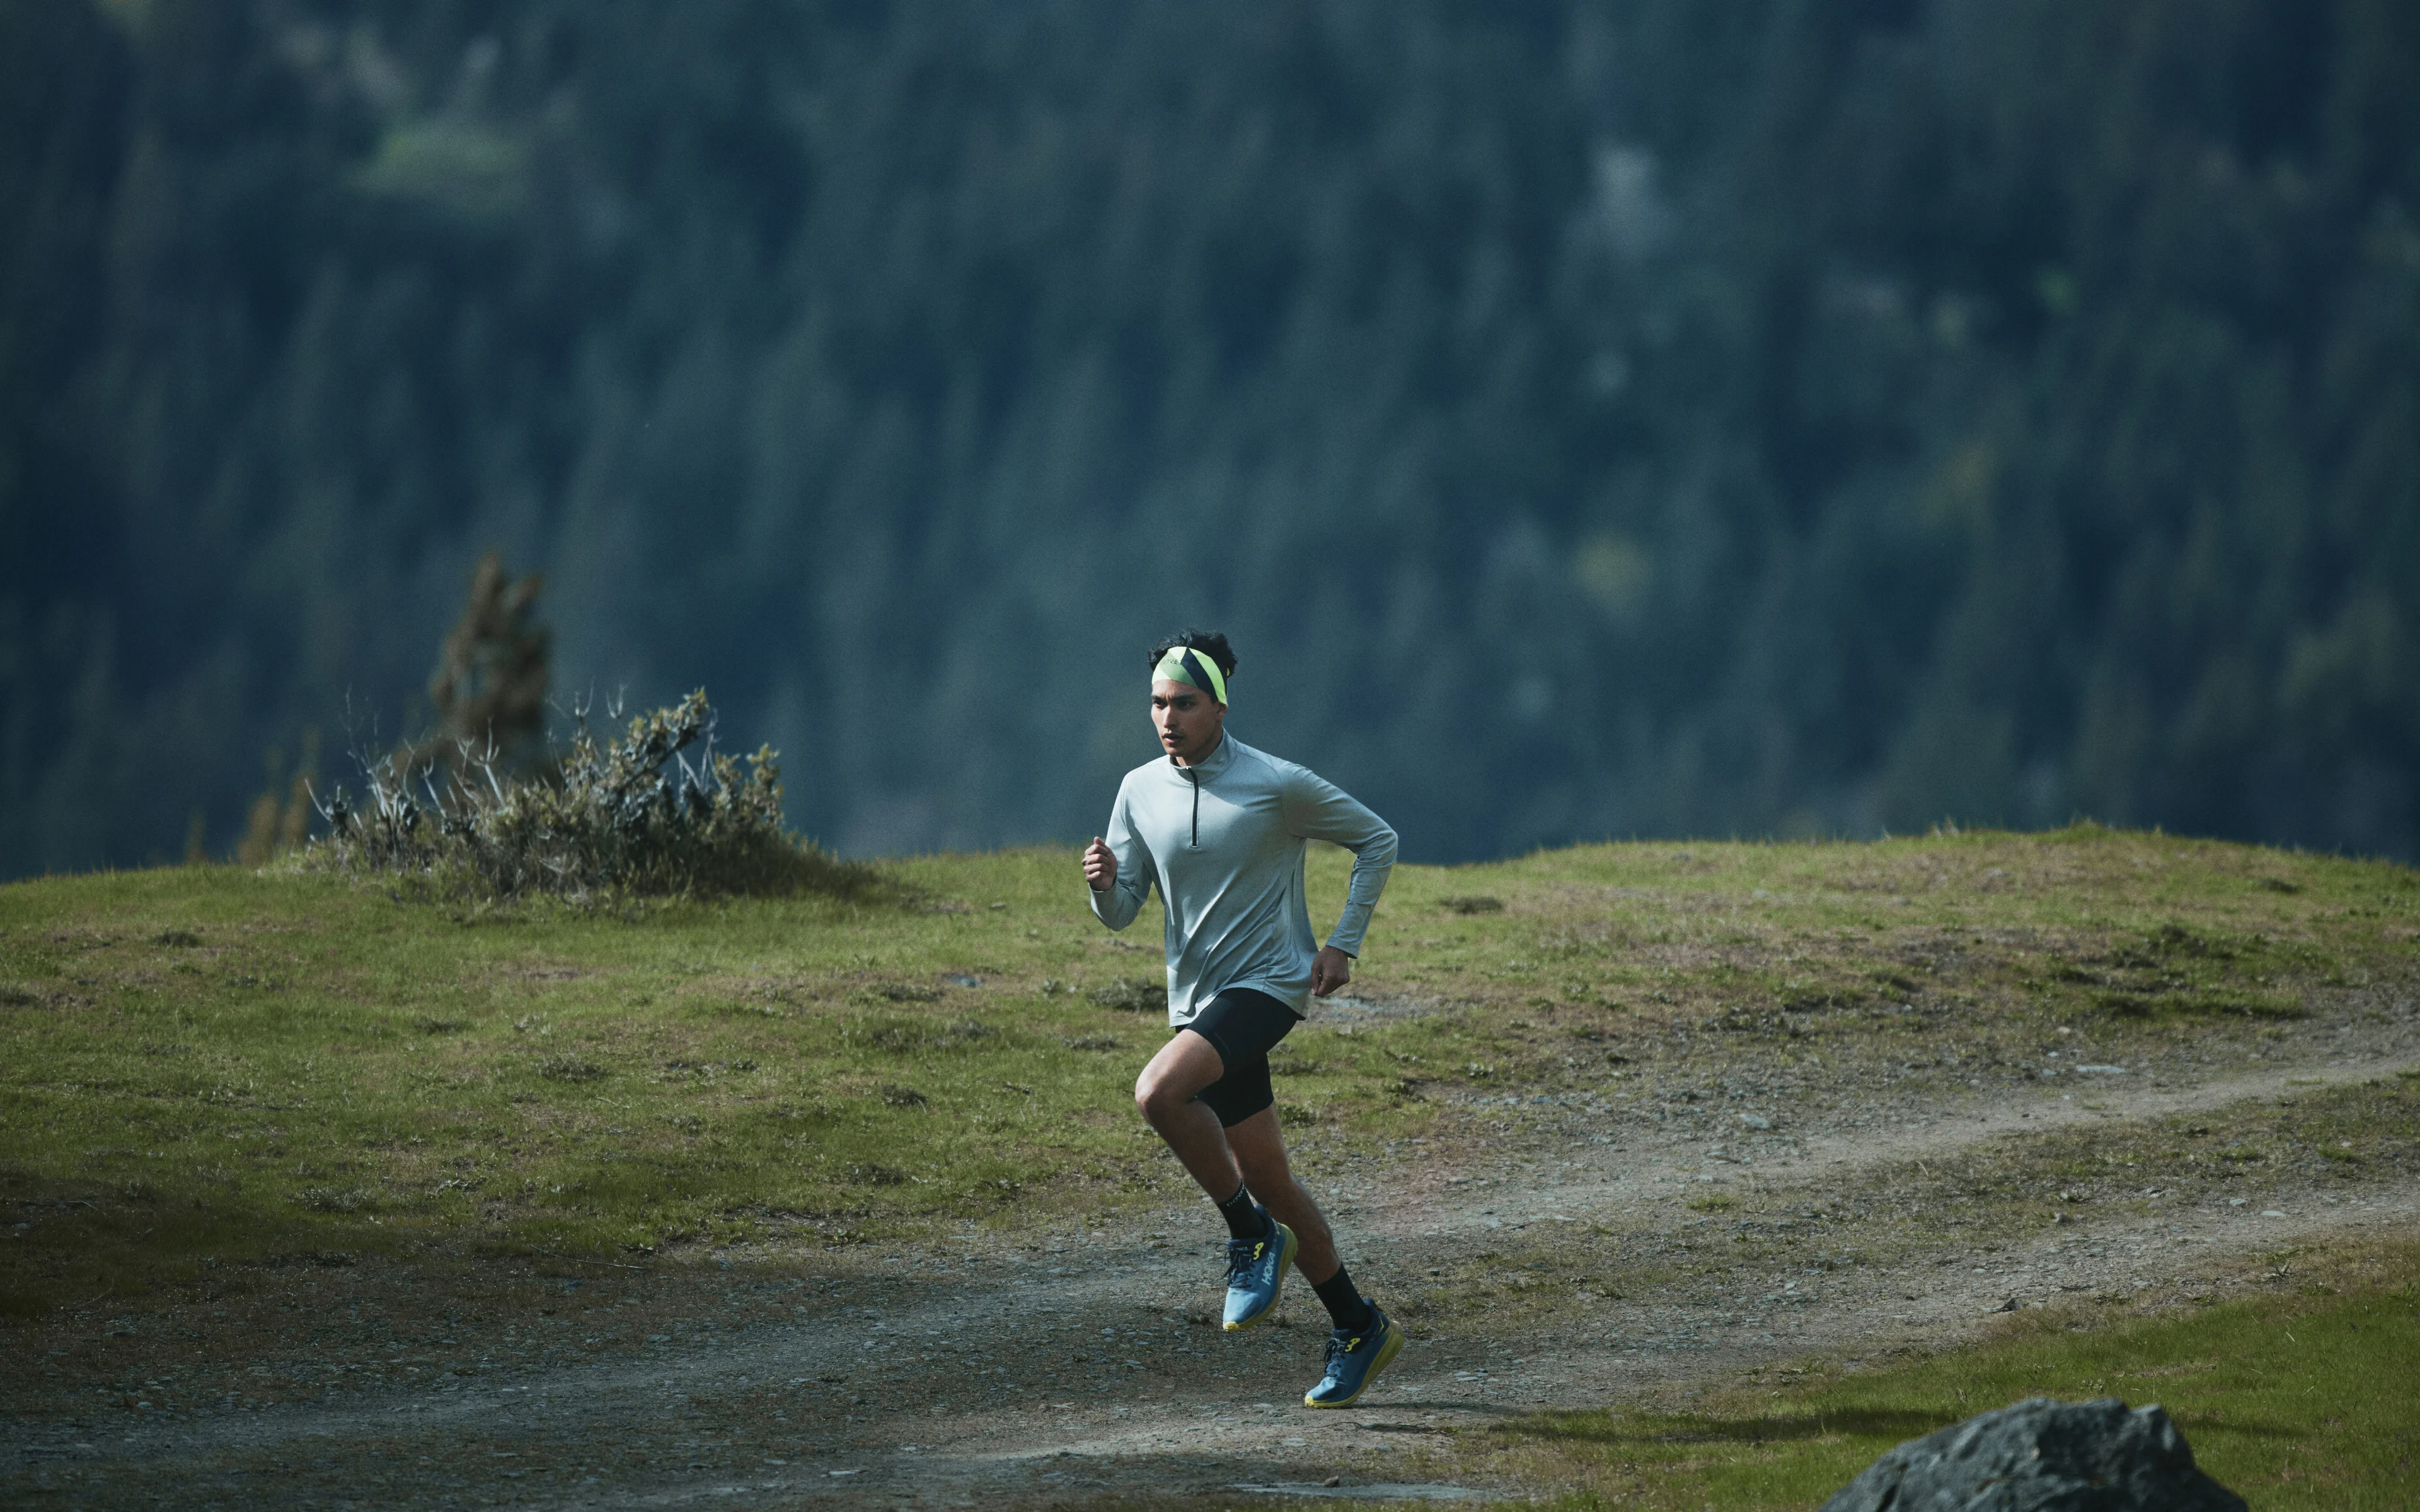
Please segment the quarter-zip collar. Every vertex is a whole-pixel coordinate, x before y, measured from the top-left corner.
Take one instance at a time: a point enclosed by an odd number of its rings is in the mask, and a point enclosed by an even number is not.
[[[1179,764],[1171,754],[1168,759],[1171,767],[1187,778],[1191,788],[1191,818],[1189,848],[1199,849],[1200,794],[1202,783],[1216,777],[1233,763],[1233,741],[1222,732],[1220,742],[1203,761],[1187,765]]]
[[[1184,773],[1197,773],[1205,778],[1214,778],[1233,763],[1234,757],[1233,741],[1222,733],[1220,741],[1209,755],[1189,766],[1180,765],[1171,754],[1167,759],[1171,766]]]

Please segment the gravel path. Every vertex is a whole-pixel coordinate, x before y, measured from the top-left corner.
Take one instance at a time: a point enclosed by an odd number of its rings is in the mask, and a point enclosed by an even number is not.
[[[1083,1233],[963,1238],[883,1257],[849,1251],[785,1268],[685,1266],[555,1273],[519,1261],[489,1267],[490,1292],[456,1297],[440,1265],[299,1266],[246,1296],[35,1330],[5,1396],[11,1453],[0,1466],[0,1501],[22,1507],[779,1505],[825,1497],[957,1503],[980,1495],[1176,1494],[1245,1487],[1414,1499],[1513,1492],[1458,1457],[1450,1429],[1538,1406],[1586,1407],[1668,1394],[1792,1357],[1874,1358],[1904,1343],[1936,1348],[1972,1336],[1993,1314],[2073,1295],[2222,1288],[2283,1244],[2420,1224],[2420,1181],[2402,1166],[2324,1187],[2286,1180],[2240,1202],[2205,1193],[2164,1206],[2079,1210],[2077,1220],[1984,1246],[1944,1231],[1860,1261],[1836,1222],[1823,1264],[1716,1257],[1682,1282],[1658,1283],[1655,1258],[1709,1243],[1729,1220],[1687,1204],[1732,1192],[1770,1215],[1818,1211],[1858,1180],[2005,1147],[2012,1134],[2228,1110],[2407,1071],[2417,1064],[2409,1005],[2264,1062],[2203,1071],[2188,1062],[1852,1102],[1749,1094],[1693,1121],[1617,1096],[1472,1103],[1470,1134],[1315,1177],[1362,1275],[1383,1301],[1491,1248],[1581,1256],[1581,1280],[1550,1275],[1554,1307],[1452,1317],[1422,1334],[1362,1409],[1321,1414],[1295,1405],[1316,1373],[1325,1319],[1297,1292],[1278,1325],[1230,1337],[1209,1324],[1218,1257],[1207,1208],[1190,1203]],[[304,1382],[313,1399],[257,1405],[262,1381]]]

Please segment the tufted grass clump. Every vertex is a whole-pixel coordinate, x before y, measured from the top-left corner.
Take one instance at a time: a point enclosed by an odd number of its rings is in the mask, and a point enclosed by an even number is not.
[[[366,794],[358,803],[341,787],[320,810],[329,828],[306,853],[305,866],[407,879],[441,896],[490,901],[549,896],[583,903],[629,897],[785,896],[802,892],[858,894],[875,886],[872,870],[840,861],[784,829],[777,752],[764,745],[742,761],[713,749],[714,713],[702,688],[675,705],[632,718],[622,739],[598,739],[583,718],[567,749],[546,776],[508,775],[492,749],[460,748],[442,761],[390,756],[365,764]],[[685,753],[704,743],[694,765]]]

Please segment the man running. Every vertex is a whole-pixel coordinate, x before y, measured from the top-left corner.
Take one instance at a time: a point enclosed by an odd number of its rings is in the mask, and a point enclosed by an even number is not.
[[[1137,1106],[1221,1211],[1231,1230],[1224,1328],[1242,1330],[1275,1306],[1289,1265],[1298,1265],[1334,1320],[1323,1377],[1303,1398],[1314,1409],[1353,1404],[1403,1347],[1401,1331],[1354,1287],[1318,1207],[1291,1173],[1275,1112],[1267,1054],[1306,1013],[1308,995],[1326,996],[1343,985],[1396,855],[1397,835],[1371,810],[1307,769],[1248,747],[1224,733],[1228,682],[1236,663],[1224,635],[1188,630],[1152,650],[1151,714],[1168,758],[1132,770],[1121,783],[1105,841],[1094,838],[1082,860],[1094,914],[1113,931],[1130,925],[1156,883],[1165,904],[1170,1022],[1176,1031],[1138,1077]],[[1326,945],[1315,951],[1304,891],[1305,841],[1332,841],[1357,855],[1346,903]]]

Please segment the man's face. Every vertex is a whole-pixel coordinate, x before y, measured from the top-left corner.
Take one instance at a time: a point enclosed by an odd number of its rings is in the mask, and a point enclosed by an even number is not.
[[[1181,764],[1191,764],[1215,751],[1222,733],[1225,708],[1207,694],[1189,684],[1165,679],[1153,683],[1151,701],[1153,720],[1164,748]]]

